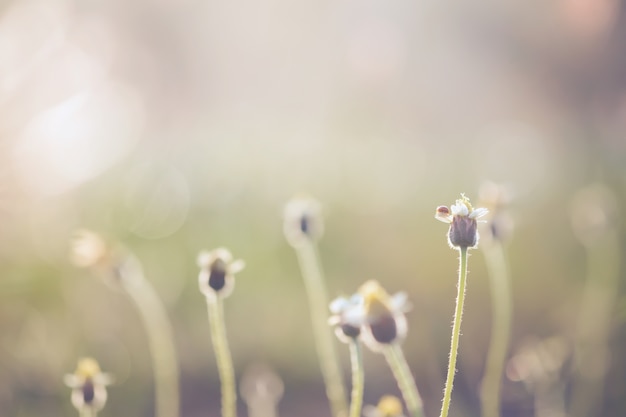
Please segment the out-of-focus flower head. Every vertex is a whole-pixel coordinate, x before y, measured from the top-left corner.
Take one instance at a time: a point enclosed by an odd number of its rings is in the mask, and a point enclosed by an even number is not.
[[[399,398],[391,395],[384,395],[379,401],[377,406],[367,405],[363,408],[363,415],[366,417],[404,417],[402,403]]]
[[[461,198],[456,200],[456,203],[449,208],[446,206],[439,206],[436,211],[435,218],[443,222],[450,224],[448,235],[448,242],[452,248],[476,248],[479,237],[477,230],[477,219],[487,214],[488,210],[485,208],[473,208],[468,198],[462,193]]]
[[[65,384],[72,389],[71,400],[75,408],[80,411],[87,409],[97,412],[105,406],[107,398],[107,393],[106,386],[112,383],[112,377],[108,374],[101,372],[98,362],[92,358],[81,358],[74,373],[65,375],[64,380]]]
[[[292,246],[297,247],[309,241],[316,241],[322,236],[324,229],[323,219],[321,213],[321,207],[319,201],[307,196],[296,196],[286,204],[284,212],[284,232],[287,240]]]
[[[514,225],[507,209],[511,202],[512,196],[510,189],[504,185],[489,181],[481,185],[479,192],[480,205],[484,207],[489,211],[490,217],[489,224],[481,230],[482,237],[492,241],[496,240],[501,241],[507,240],[511,235],[513,231]]]
[[[405,314],[411,307],[405,292],[400,292],[390,296],[382,286],[376,280],[370,280],[365,283],[359,288],[358,293],[363,299],[363,306],[365,318],[362,328],[362,339],[369,348],[374,351],[380,351],[387,345],[402,342],[406,336],[408,328]]]
[[[361,326],[364,324],[366,319],[364,307],[364,298],[359,294],[355,294],[349,298],[339,297],[330,303],[329,308],[333,314],[329,320],[329,324],[335,326],[335,331],[338,338],[345,343],[349,343],[360,336],[361,330]]]
[[[94,267],[107,262],[111,251],[109,247],[102,237],[95,232],[85,229],[79,229],[74,234],[71,244],[71,251],[70,256],[72,261],[76,266],[83,267]]]
[[[201,252],[198,258],[198,265],[200,268],[199,279],[198,277],[200,291],[207,297],[214,300],[218,297],[224,298],[229,296],[233,291],[235,284],[235,279],[234,275],[242,270],[245,266],[244,260],[233,260],[233,256],[229,250],[225,248],[219,248],[214,250]]]
[[[561,336],[553,336],[545,339],[541,339],[534,337],[527,339],[508,362],[506,366],[506,374],[509,379],[513,381],[521,381],[530,388],[539,383],[552,382],[561,378],[560,374],[572,351],[567,341]]]
[[[71,247],[70,256],[73,263],[77,266],[89,269],[104,279],[106,283],[114,287],[118,285],[133,285],[137,279],[143,278],[143,272],[141,264],[131,253],[120,246],[114,246],[109,243],[100,235],[92,231],[85,229],[81,229],[76,231],[71,242]]]
[[[265,363],[254,363],[245,370],[240,382],[240,390],[242,397],[248,405],[249,411],[249,417],[258,417],[263,416],[268,417],[277,415],[275,409],[284,392],[284,383],[278,374]]]
[[[618,219],[617,200],[613,191],[603,184],[596,184],[585,187],[576,193],[571,204],[571,217],[572,225],[575,235],[584,246],[591,246],[595,243],[610,230],[616,230],[618,226]]]

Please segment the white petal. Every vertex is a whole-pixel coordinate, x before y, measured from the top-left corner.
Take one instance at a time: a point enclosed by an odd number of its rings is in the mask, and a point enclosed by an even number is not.
[[[457,203],[451,206],[451,212],[453,216],[458,216],[456,215],[464,216],[468,216],[469,212],[468,208],[463,202],[459,201]]]
[[[237,260],[233,262],[233,263],[229,265],[228,269],[231,274],[235,274],[239,272],[244,269],[246,263],[242,260]]]
[[[488,213],[488,209],[484,208],[477,208],[472,211],[469,216],[470,218],[475,219],[479,218],[487,214]]]
[[[338,297],[331,302],[329,306],[330,311],[335,314],[339,314],[340,313],[349,307],[350,303],[345,297]]]
[[[411,304],[408,300],[408,294],[403,291],[397,293],[392,296],[391,301],[391,305],[394,312],[405,312],[411,309]]]
[[[435,218],[440,221],[446,223],[452,223],[452,216],[448,214],[449,215],[445,215],[438,213],[436,213]]]

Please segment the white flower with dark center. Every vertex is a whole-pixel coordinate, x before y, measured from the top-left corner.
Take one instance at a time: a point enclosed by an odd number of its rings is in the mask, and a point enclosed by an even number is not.
[[[380,351],[387,345],[402,342],[406,336],[408,328],[405,313],[410,310],[411,306],[408,301],[406,292],[399,292],[391,297],[377,281],[372,280],[367,282],[360,287],[358,292],[363,299],[363,306],[365,317],[362,334],[363,341],[372,351]]]
[[[209,252],[202,252],[198,257],[198,266],[200,267],[199,280],[199,287],[201,292],[207,297],[213,299],[219,297],[223,298],[227,297],[232,293],[235,283],[235,279],[234,275],[242,270],[245,266],[244,260],[233,260],[233,257],[229,250],[224,248],[219,248]]]
[[[361,331],[361,327],[365,322],[364,298],[359,294],[355,294],[349,298],[339,297],[330,303],[329,308],[333,314],[329,319],[329,324],[335,326],[335,331],[338,338],[345,343],[349,343],[360,336]]]
[[[451,224],[448,234],[448,242],[452,248],[476,248],[479,237],[477,230],[477,219],[487,214],[488,210],[484,208],[473,208],[468,198],[462,193],[461,198],[456,200],[456,203],[449,208],[446,206],[439,206],[436,211],[435,218],[443,222]]]
[[[64,377],[65,384],[72,389],[71,401],[75,408],[80,411],[88,409],[93,413],[97,412],[103,408],[107,399],[107,395],[106,386],[112,383],[112,377],[108,374],[102,373],[98,364],[93,358],[83,358],[79,360],[76,371],[73,374],[69,374]]]

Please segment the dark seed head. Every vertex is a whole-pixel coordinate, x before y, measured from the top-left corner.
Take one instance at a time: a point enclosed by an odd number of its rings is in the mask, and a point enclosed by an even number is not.
[[[398,335],[398,331],[395,319],[389,315],[385,315],[378,318],[370,324],[371,333],[374,339],[378,342],[382,344],[389,344],[393,342],[397,339]]]
[[[309,235],[311,226],[311,220],[309,215],[307,214],[303,214],[300,219],[300,230],[303,234],[308,235]]]
[[[476,246],[478,240],[477,225],[476,220],[465,216],[455,216],[449,230],[449,239],[450,243],[453,247],[468,248],[472,248]]]
[[[355,326],[348,324],[341,324],[341,329],[345,336],[352,338],[357,338],[360,334],[360,327]]]
[[[225,262],[221,259],[216,259],[210,267],[210,271],[208,283],[209,287],[216,291],[220,291],[225,285],[226,281],[226,266]]]
[[[95,395],[95,391],[94,387],[93,382],[92,380],[88,378],[85,382],[82,387],[83,399],[85,404],[90,404],[93,402]]]

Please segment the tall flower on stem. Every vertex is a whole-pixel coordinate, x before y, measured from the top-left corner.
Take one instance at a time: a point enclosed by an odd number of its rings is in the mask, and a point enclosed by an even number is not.
[[[439,206],[436,211],[435,217],[439,220],[450,224],[448,235],[448,242],[451,248],[459,250],[460,255],[459,260],[460,264],[459,271],[458,291],[454,318],[448,369],[440,417],[447,417],[450,404],[456,365],[461,322],[463,310],[467,273],[467,253],[469,249],[476,248],[479,237],[477,230],[477,219],[487,214],[488,210],[484,208],[474,209],[466,196],[461,193],[461,197],[449,208],[445,206]]]
[[[81,358],[74,373],[65,375],[64,380],[66,385],[72,389],[71,399],[72,403],[79,413],[79,417],[96,417],[97,413],[104,407],[107,400],[107,393],[106,386],[112,383],[112,377],[108,374],[101,372],[98,362],[91,358]]]
[[[490,223],[484,227],[483,242],[481,246],[487,269],[491,290],[492,315],[491,334],[484,374],[480,389],[482,417],[500,417],[501,392],[502,380],[509,344],[512,316],[512,301],[510,275],[504,244],[512,232],[513,224],[506,210],[510,199],[508,191],[501,185],[489,182],[480,186],[480,203],[490,210]]]
[[[200,270],[198,281],[200,290],[206,298],[211,336],[217,363],[221,386],[222,417],[236,417],[236,395],[234,371],[232,359],[227,340],[224,316],[223,300],[231,294],[234,288],[235,282],[234,274],[242,270],[246,264],[241,260],[234,261],[230,251],[224,248],[219,248],[209,252],[202,252],[197,259]]]
[[[179,370],[173,340],[171,323],[168,318],[166,309],[154,288],[145,277],[140,261],[130,252],[118,247],[114,248],[110,245],[99,235],[89,230],[78,230],[72,243],[72,260],[77,266],[89,268],[93,273],[102,277],[107,284],[126,293],[136,307],[146,329],[152,362],[155,384],[155,399],[156,417],[174,417],[179,415]]]
[[[400,292],[391,297],[377,281],[371,280],[361,286],[358,291],[363,300],[364,308],[364,323],[362,327],[362,335],[364,343],[373,351],[382,353],[388,363],[397,382],[409,412],[415,417],[423,416],[422,402],[413,377],[400,344],[405,339],[408,329],[405,314],[410,308],[406,293]]]
[[[287,241],[295,249],[303,276],[308,297],[309,305],[316,348],[331,410],[335,417],[341,417],[347,415],[347,407],[345,390],[341,375],[341,369],[331,332],[327,324],[327,313],[328,299],[320,261],[318,256],[316,243],[323,233],[323,223],[319,204],[316,200],[306,197],[297,197],[289,201],[285,208],[284,219],[284,231]]]
[[[329,320],[329,324],[335,326],[335,332],[338,338],[343,342],[349,344],[350,352],[352,375],[352,390],[351,395],[349,417],[360,417],[362,408],[364,384],[364,372],[362,352],[360,340],[361,328],[365,320],[365,316],[363,306],[363,297],[356,293],[350,298],[339,297],[332,302],[329,307],[333,315]]]

